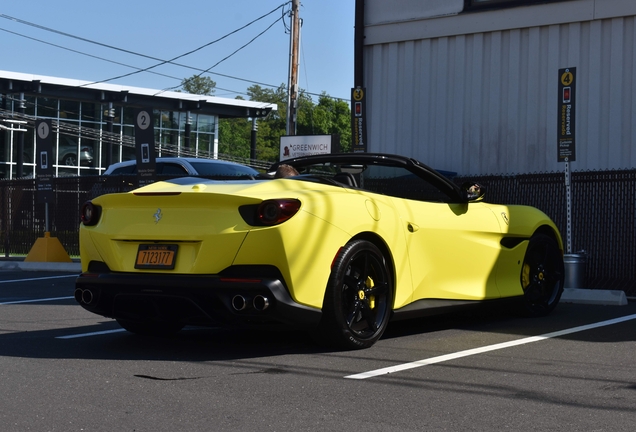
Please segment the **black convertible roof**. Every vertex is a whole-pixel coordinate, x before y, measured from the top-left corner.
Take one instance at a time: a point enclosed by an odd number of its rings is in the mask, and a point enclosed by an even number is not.
[[[454,183],[445,176],[436,170],[415,159],[399,155],[380,153],[338,153],[334,154],[326,154],[306,156],[287,159],[274,164],[269,170],[274,173],[279,166],[285,164],[297,168],[310,165],[330,163],[337,164],[346,164],[377,165],[384,166],[401,167],[426,180],[434,184],[441,189],[446,191],[450,196],[454,196],[457,200],[462,202],[467,201],[466,195],[459,186]]]

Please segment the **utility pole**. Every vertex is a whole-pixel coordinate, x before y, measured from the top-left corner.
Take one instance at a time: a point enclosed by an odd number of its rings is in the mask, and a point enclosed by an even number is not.
[[[290,14],[291,20],[290,43],[289,77],[288,86],[287,111],[287,135],[296,135],[296,126],[298,102],[298,82],[299,60],[300,21],[299,12],[300,0],[292,0],[292,9]]]

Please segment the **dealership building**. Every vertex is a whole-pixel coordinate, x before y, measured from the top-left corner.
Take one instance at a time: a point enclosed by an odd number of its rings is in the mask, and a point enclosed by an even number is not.
[[[0,178],[14,178],[34,175],[35,162],[38,151],[34,128],[35,120],[48,118],[52,123],[54,133],[53,146],[56,157],[53,166],[55,176],[99,174],[111,163],[135,158],[134,129],[133,113],[137,108],[152,108],[157,155],[192,156],[218,158],[218,122],[220,118],[261,118],[277,108],[275,104],[126,86],[12,72],[0,70]]]
[[[525,173],[562,171],[567,157],[572,170],[630,169],[636,167],[636,2],[620,0],[394,0],[364,0],[363,85],[366,91],[366,116],[368,151],[379,151],[413,156],[432,166],[466,175]]]

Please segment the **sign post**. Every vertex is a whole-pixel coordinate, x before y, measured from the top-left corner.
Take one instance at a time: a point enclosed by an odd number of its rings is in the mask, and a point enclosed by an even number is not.
[[[576,157],[575,142],[575,111],[576,89],[576,68],[559,69],[558,98],[558,113],[557,152],[558,162],[565,162],[565,177],[567,208],[567,236],[566,253],[570,254],[572,250],[572,214],[571,210],[572,202],[571,195],[570,162],[574,162]]]
[[[352,130],[352,150],[354,153],[367,152],[367,147],[366,115],[366,89],[360,87],[352,88],[352,108],[351,112]]]
[[[48,216],[48,205],[54,198],[52,186],[53,168],[53,151],[52,128],[50,119],[38,120],[35,122],[36,134],[36,148],[38,149],[36,164],[37,202],[45,204],[47,210],[46,215]],[[45,231],[49,232],[48,217],[45,219]]]
[[[36,194],[37,202],[45,205],[45,230],[44,237],[38,238],[25,259],[25,262],[70,262],[72,261],[60,242],[56,237],[51,237],[49,227],[49,203],[53,202],[55,197],[53,190],[52,180],[53,174],[53,143],[52,124],[50,119],[41,120],[35,120],[36,146],[39,152],[36,156]]]
[[[137,170],[138,186],[141,187],[156,181],[156,159],[154,141],[154,125],[152,115],[152,109],[143,108],[135,110],[135,136],[136,150]]]
[[[585,288],[585,265],[588,258],[583,250],[572,254],[572,203],[570,163],[575,161],[576,156],[575,141],[576,77],[576,68],[559,69],[558,96],[558,123],[557,152],[558,162],[565,162],[565,178],[567,209],[567,239],[564,256],[565,275],[564,282],[564,288]]]

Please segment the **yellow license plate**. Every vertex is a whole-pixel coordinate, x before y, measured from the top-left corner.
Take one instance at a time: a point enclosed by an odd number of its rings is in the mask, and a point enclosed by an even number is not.
[[[138,250],[135,266],[136,269],[162,269],[167,270],[174,269],[176,261],[177,245],[163,244],[140,244]]]

